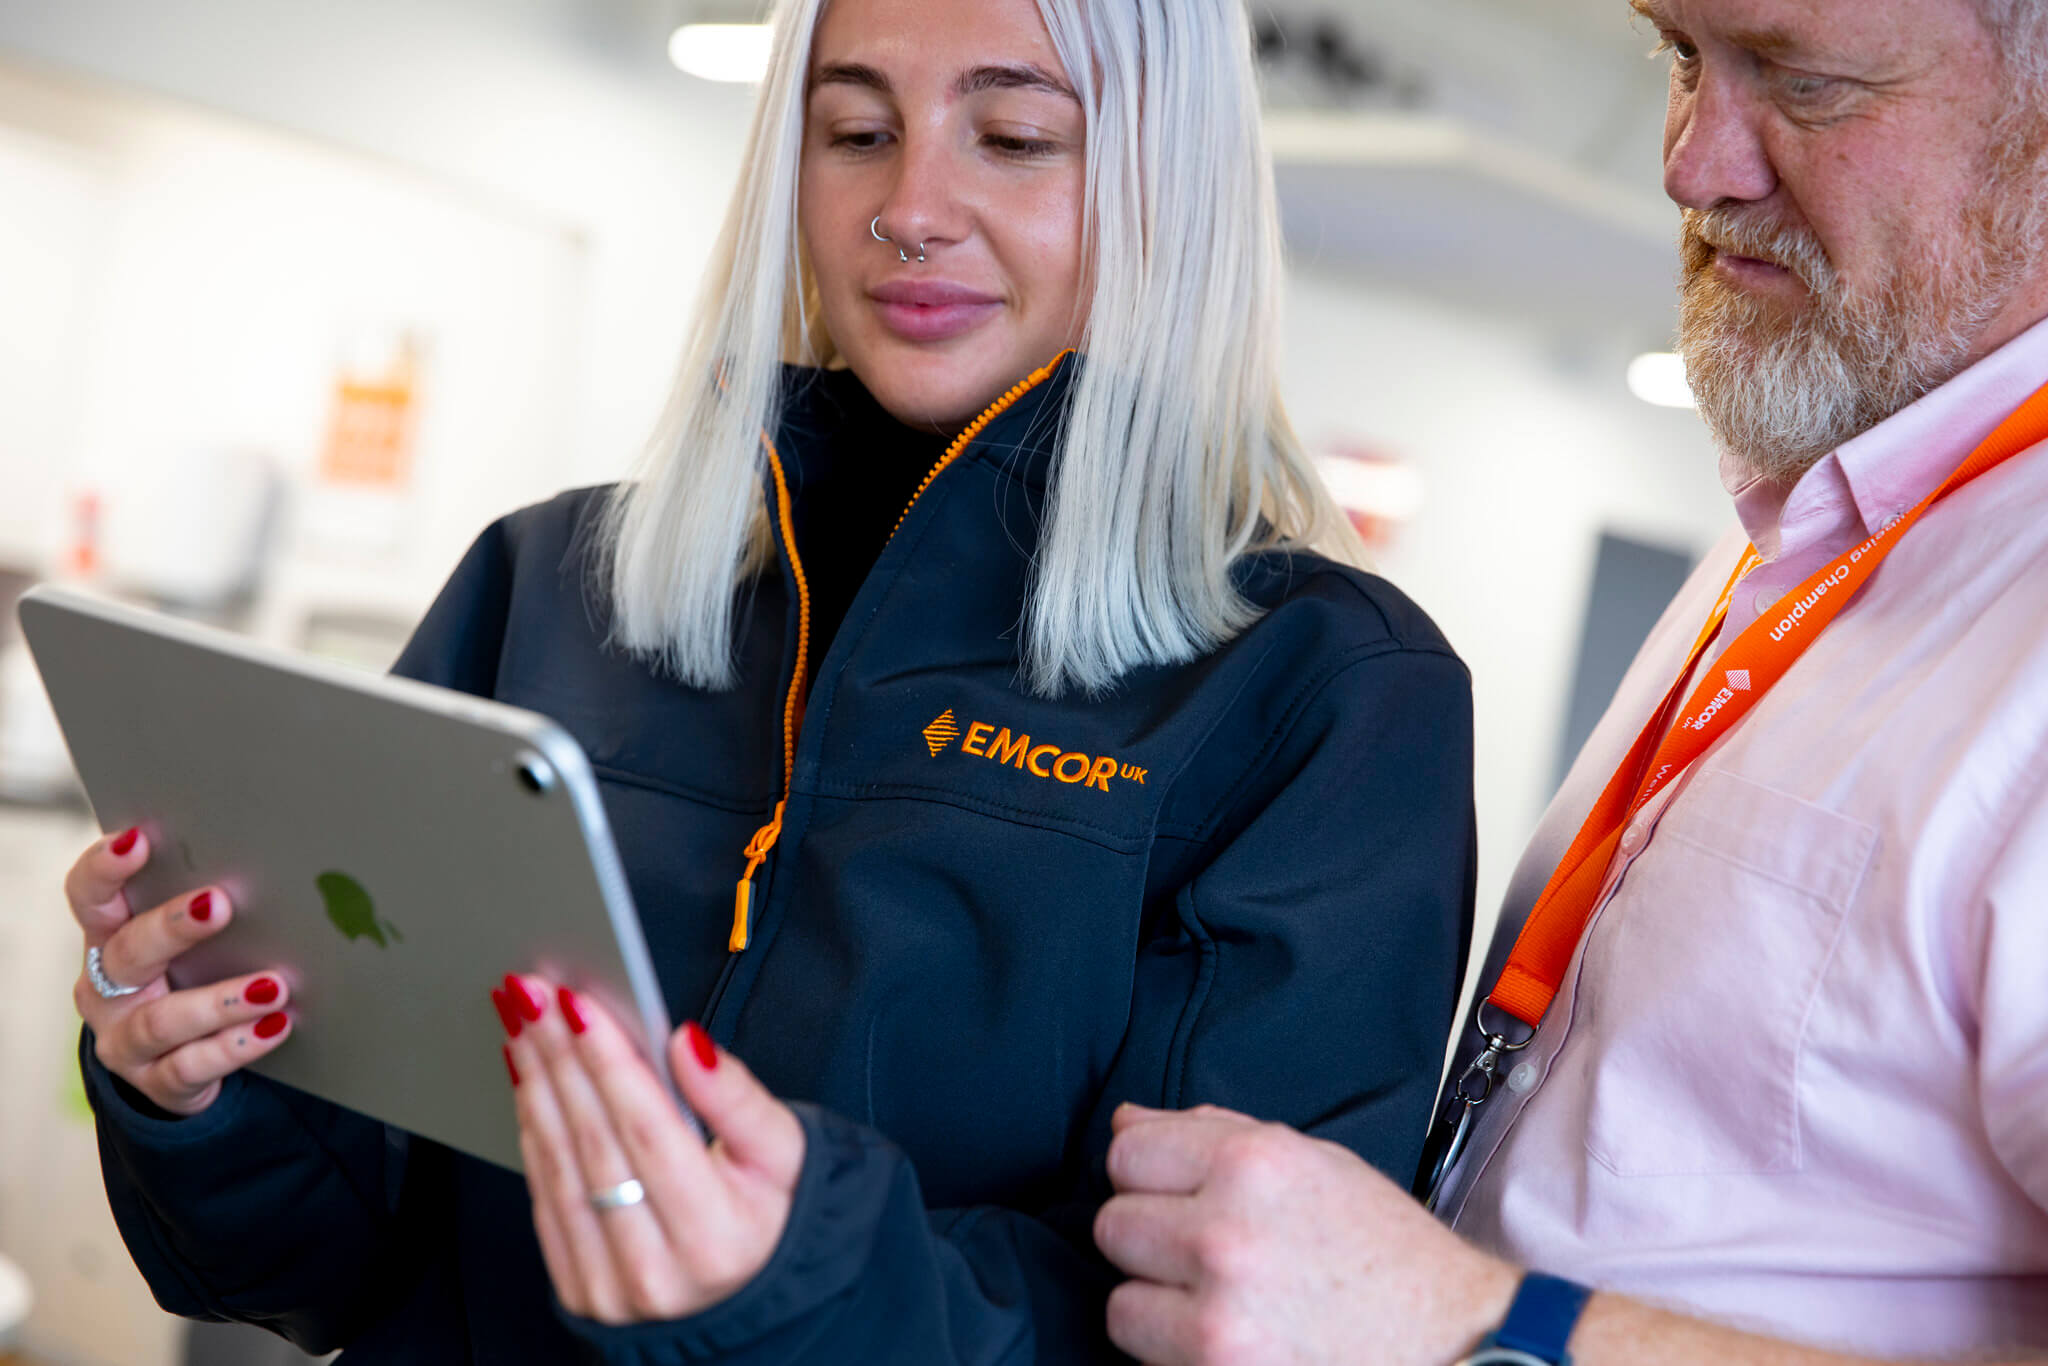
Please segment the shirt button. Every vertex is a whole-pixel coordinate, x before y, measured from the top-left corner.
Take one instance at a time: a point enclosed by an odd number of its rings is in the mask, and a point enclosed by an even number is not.
[[[1508,1077],[1507,1084],[1509,1090],[1516,1095],[1523,1095],[1534,1089],[1539,1081],[1538,1069],[1534,1063],[1524,1062],[1513,1069]]]
[[[1620,841],[1620,848],[1624,854],[1633,855],[1640,851],[1644,843],[1643,829],[1640,824],[1632,824],[1624,832]]]
[[[1753,600],[1753,612],[1759,616],[1765,614],[1776,602],[1781,595],[1773,589],[1762,589],[1755,594]]]

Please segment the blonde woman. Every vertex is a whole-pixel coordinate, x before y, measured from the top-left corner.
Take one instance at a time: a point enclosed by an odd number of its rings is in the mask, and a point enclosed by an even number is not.
[[[255,1321],[350,1362],[1066,1362],[1114,1358],[1103,1320],[1112,1274],[1089,1243],[1115,1106],[1220,1103],[1340,1141],[1405,1181],[1417,1163],[1467,940],[1472,869],[1468,678],[1429,620],[1387,584],[1307,549],[1342,530],[1276,400],[1277,227],[1240,0],[785,0],[776,55],[664,435],[638,480],[513,514],[478,540],[400,662],[401,672],[552,713],[590,750],[679,1032],[668,1062],[714,1141],[699,1142],[603,1011],[539,977],[509,977],[496,996],[528,1170],[526,1182],[240,1072],[299,1027],[274,977],[211,993],[168,991],[164,964],[233,919],[223,890],[130,917],[119,889],[151,853],[133,833],[88,850],[70,884],[101,978],[145,991],[111,1000],[83,979],[87,1069],[116,1217],[161,1301],[181,1314]]]

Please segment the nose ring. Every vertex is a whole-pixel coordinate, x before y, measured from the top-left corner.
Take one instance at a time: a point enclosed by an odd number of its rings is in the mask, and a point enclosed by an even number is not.
[[[875,240],[887,244],[898,245],[899,257],[903,263],[908,263],[912,260],[900,244],[896,244],[892,238],[885,236],[879,232],[879,214],[871,222],[870,231]],[[916,259],[919,263],[927,262],[926,245],[922,240],[919,244],[919,253]]]

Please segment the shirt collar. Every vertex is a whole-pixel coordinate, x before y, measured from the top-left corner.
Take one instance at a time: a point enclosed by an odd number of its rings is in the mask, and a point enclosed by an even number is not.
[[[2005,419],[2048,379],[2048,320],[2044,320],[1914,403],[1828,454],[1787,491],[1751,477],[1728,455],[1722,455],[1722,477],[1750,540],[1767,561],[1777,561],[1821,545],[1866,538],[1924,499]]]

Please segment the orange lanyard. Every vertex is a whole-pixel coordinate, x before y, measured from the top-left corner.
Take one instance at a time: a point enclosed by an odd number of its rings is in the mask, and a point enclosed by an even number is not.
[[[1650,802],[1745,717],[1845,607],[1904,536],[1932,506],[2015,455],[2048,440],[2048,386],[2019,406],[1933,493],[1868,539],[1820,569],[1739,635],[1669,724],[1672,705],[1725,619],[1738,583],[1761,560],[1754,548],[1747,549],[1672,688],[1600,796],[1535,905],[1488,1002],[1533,1028],[1542,1023],[1596,908],[1624,828]]]
[[[1430,1206],[1468,1141],[1475,1112],[1489,1097],[1503,1057],[1527,1047],[1534,1035],[1517,1042],[1486,1026],[1484,1012],[1490,1006],[1534,1029],[1542,1023],[1596,910],[1624,831],[1637,814],[1734,727],[1793,665],[1929,508],[2008,459],[2048,440],[2048,387],[2043,387],[2006,418],[1941,486],[1910,510],[1808,578],[1738,636],[1673,716],[1686,683],[1725,621],[1739,582],[1762,560],[1753,546],[1746,549],[1673,684],[1607,785],[1536,902],[1497,982],[1478,1009],[1477,1028],[1486,1047],[1457,1081],[1445,1114],[1447,1139],[1427,1188]]]

